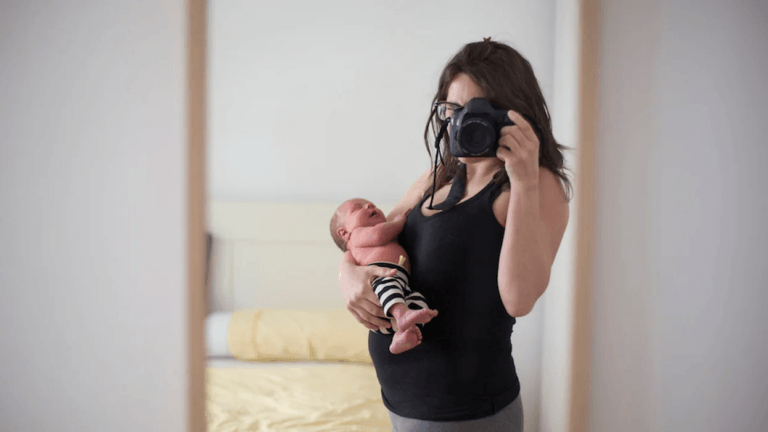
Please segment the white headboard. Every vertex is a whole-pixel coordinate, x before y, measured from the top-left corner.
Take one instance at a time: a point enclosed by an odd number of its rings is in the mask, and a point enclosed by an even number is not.
[[[329,228],[330,219],[340,203],[208,202],[208,230],[214,237],[210,271],[209,312],[262,308],[320,308],[343,307],[343,298],[338,287],[338,264],[342,254],[331,238]],[[377,204],[386,214],[394,205]]]

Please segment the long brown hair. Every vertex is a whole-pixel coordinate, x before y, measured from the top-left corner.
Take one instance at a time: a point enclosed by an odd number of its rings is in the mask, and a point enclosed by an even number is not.
[[[442,72],[433,102],[446,100],[449,86],[459,73],[467,74],[482,90],[487,100],[497,108],[516,111],[533,119],[541,129],[539,157],[539,164],[553,172],[560,180],[569,201],[572,195],[572,186],[564,165],[563,151],[570,148],[560,144],[554,139],[548,108],[530,63],[518,51],[507,45],[486,38],[482,41],[467,44],[448,62]],[[449,153],[448,133],[446,133],[441,144],[444,164],[437,168],[435,191],[450,182],[459,172],[459,161]],[[425,127],[424,138],[427,150],[431,158],[430,131],[433,140],[435,139],[441,122],[433,111]],[[509,180],[506,170],[502,169],[494,176],[493,181],[503,185],[509,185]],[[424,194],[429,194],[432,189],[431,184]]]

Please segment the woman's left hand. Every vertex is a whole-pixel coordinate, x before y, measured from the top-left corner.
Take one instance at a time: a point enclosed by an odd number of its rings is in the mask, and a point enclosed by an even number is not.
[[[507,115],[514,122],[515,126],[506,126],[501,129],[501,135],[497,152],[497,157],[503,161],[508,175],[511,181],[525,186],[538,184],[539,174],[539,139],[530,124],[518,113],[510,110]]]

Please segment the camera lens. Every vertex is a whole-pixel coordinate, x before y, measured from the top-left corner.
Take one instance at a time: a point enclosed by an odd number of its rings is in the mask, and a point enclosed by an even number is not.
[[[480,118],[474,118],[472,119],[467,119],[463,122],[459,138],[459,144],[465,151],[471,155],[477,155],[485,153],[489,149],[493,142],[495,133],[493,126],[485,120]]]

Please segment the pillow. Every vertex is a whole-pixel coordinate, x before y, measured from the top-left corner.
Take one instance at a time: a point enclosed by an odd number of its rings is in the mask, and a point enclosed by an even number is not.
[[[210,313],[211,311],[211,307],[209,298],[211,290],[211,285],[210,281],[211,275],[211,261],[213,246],[213,235],[207,231],[206,236],[206,260],[204,282],[205,298],[205,307],[207,312]]]
[[[208,286],[210,281],[210,277],[211,257],[213,245],[213,235],[210,233],[206,233],[206,257],[205,280],[205,285]]]
[[[206,353],[207,357],[231,358],[233,357],[228,347],[227,336],[229,324],[233,314],[229,312],[216,312],[208,315],[205,322],[205,331]]]
[[[371,363],[367,342],[369,330],[358,323],[346,309],[321,309],[317,310],[301,309],[261,309],[257,310],[243,310],[234,312],[229,323],[227,337],[229,349],[235,358],[242,360],[261,361],[341,361]]]

